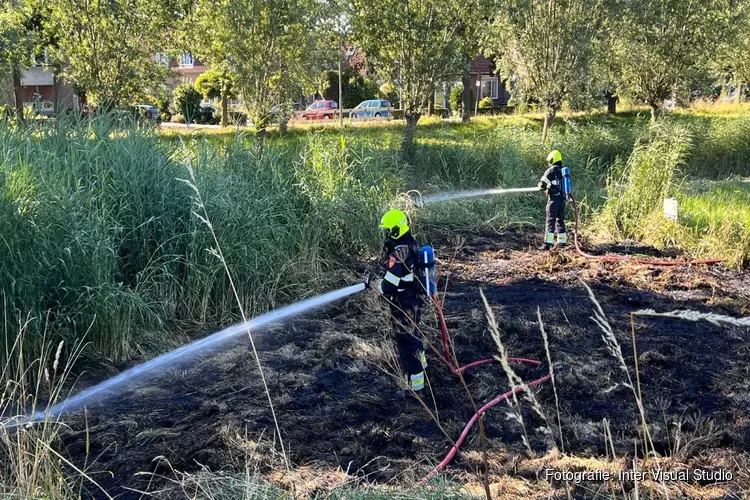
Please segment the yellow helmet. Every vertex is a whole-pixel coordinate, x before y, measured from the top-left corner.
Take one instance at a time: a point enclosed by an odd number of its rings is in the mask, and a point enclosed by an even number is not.
[[[555,164],[559,162],[562,162],[562,156],[559,150],[554,150],[549,153],[549,154],[547,158],[547,162],[550,164]]]
[[[379,226],[384,232],[386,238],[390,238],[395,240],[403,236],[409,231],[408,216],[403,211],[396,209],[391,209],[383,215]]]

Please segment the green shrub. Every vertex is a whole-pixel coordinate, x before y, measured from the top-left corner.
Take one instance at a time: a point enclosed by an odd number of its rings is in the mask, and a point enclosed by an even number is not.
[[[181,114],[185,119],[187,123],[190,123],[196,119],[197,119],[200,113],[200,106],[202,99],[201,95],[191,84],[182,84],[175,89],[173,94],[176,108],[179,114]]]
[[[244,113],[236,111],[229,109],[227,122],[229,126],[236,126],[234,125],[245,126],[247,123],[247,115]],[[221,117],[221,110],[217,110],[217,119],[220,123]]]
[[[185,120],[184,116],[178,113],[173,115],[172,114],[170,121],[173,123],[177,123],[184,124]]]
[[[342,104],[344,109],[350,109],[355,107],[364,100],[373,99],[381,92],[377,84],[373,79],[364,77],[356,69],[350,68],[342,72],[342,81],[343,103],[340,102],[339,95],[338,72],[334,71],[328,71],[324,74],[321,92],[324,99],[333,100]]]
[[[450,96],[450,101],[451,109],[454,114],[460,114],[463,107],[463,84],[457,84],[452,90]],[[473,89],[470,89],[470,102],[475,102],[475,94]],[[469,110],[470,112],[473,110]]]
[[[494,107],[494,103],[492,99],[490,97],[486,97],[480,100],[478,105],[479,109],[490,109]]]
[[[217,71],[209,70],[198,76],[195,83],[195,88],[206,100],[219,99],[221,96],[222,85],[227,85],[227,96],[230,100],[236,98],[236,93],[232,79],[227,75]]]
[[[619,239],[642,239],[649,231],[648,226],[644,223],[652,214],[663,210],[663,199],[676,193],[673,181],[684,163],[691,139],[685,128],[663,122],[635,147],[623,169],[613,169],[608,185],[607,200],[601,215],[601,221],[608,232]]]
[[[200,124],[205,124],[214,125],[219,123],[220,116],[220,112],[215,112],[214,107],[207,107],[201,106],[197,117],[195,121]]]
[[[450,112],[447,108],[440,106],[434,106],[433,110],[434,114],[443,118],[447,118],[450,116]]]

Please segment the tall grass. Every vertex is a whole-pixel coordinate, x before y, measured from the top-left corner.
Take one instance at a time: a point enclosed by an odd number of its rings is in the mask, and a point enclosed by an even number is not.
[[[232,318],[238,310],[222,267],[207,251],[212,240],[207,230],[191,212],[191,190],[177,179],[184,177],[183,160],[189,155],[219,239],[223,242],[228,264],[237,279],[237,288],[244,308],[250,315],[321,289],[341,277],[332,271],[334,263],[352,260],[377,245],[376,223],[383,203],[395,193],[397,181],[376,179],[380,166],[342,141],[311,140],[295,155],[282,148],[268,148],[262,158],[240,137],[221,148],[199,139],[186,144],[160,141],[155,132],[130,125],[123,131],[111,117],[104,116],[78,123],[63,123],[41,130],[0,127],[0,244],[3,249],[0,278],[10,311],[31,311],[34,318],[50,310],[50,328],[70,344],[90,327],[92,354],[113,359],[127,358],[137,347],[139,329],[158,329],[172,319],[224,322]],[[42,326],[37,319],[28,328],[32,345]]]
[[[674,246],[688,249],[697,257],[711,257],[724,259],[727,265],[739,268],[746,268],[750,263],[750,182],[741,180],[717,182],[702,182],[687,184],[677,195],[680,205],[680,224],[666,220],[662,217],[654,218],[651,231],[645,241],[660,246]]]
[[[43,334],[39,357],[31,357],[26,336],[33,333],[27,329],[31,323],[30,318],[23,318],[15,326],[15,342],[7,346],[6,355],[7,360],[0,369],[0,481],[0,496],[4,498],[71,498],[80,497],[84,488],[90,487],[99,494],[111,499],[86,471],[72,464],[55,450],[59,445],[59,435],[62,424],[51,417],[42,419],[31,424],[24,423],[24,419],[39,411],[44,411],[65,396],[63,389],[74,362],[80,353],[83,344],[79,343],[65,348],[63,341],[55,345]],[[10,332],[4,331],[5,338],[11,338]]]
[[[642,239],[650,230],[647,222],[654,212],[662,209],[663,199],[676,192],[673,182],[678,173],[678,169],[684,162],[685,155],[690,145],[690,137],[684,129],[668,124],[663,124],[653,130],[653,136],[639,142],[622,170],[613,169],[607,192],[607,202],[601,213],[600,220],[605,229],[616,238]]]
[[[251,315],[319,291],[342,279],[339,268],[372,256],[379,247],[377,221],[381,211],[409,187],[426,192],[487,187],[526,187],[535,185],[544,170],[547,149],[539,143],[539,123],[526,117],[481,118],[469,125],[434,122],[419,128],[413,164],[400,162],[400,125],[299,130],[269,137],[260,157],[253,136],[242,132],[162,136],[150,128],[120,122],[107,115],[90,118],[69,118],[45,122],[43,127],[0,124],[0,281],[11,318],[22,312],[41,319],[49,311],[50,330],[69,345],[90,328],[90,355],[118,360],[143,350],[159,350],[155,336],[142,333],[164,331],[171,320],[226,322],[236,319],[239,310],[222,267],[207,251],[213,239],[191,211],[191,190],[181,182],[185,162],[194,165],[196,180],[234,276],[242,307]],[[738,171],[750,152],[749,134],[735,132],[732,127],[750,127],[750,118],[707,126],[703,116],[689,123],[694,146],[688,149],[687,133],[650,132],[640,118],[570,115],[556,124],[551,133],[552,146],[561,150],[573,173],[574,191],[584,207],[584,219],[600,208],[609,178],[611,204],[604,210],[620,235],[637,237],[644,232],[642,214],[658,209],[657,199],[671,190],[676,164],[694,175],[706,166],[705,150],[722,160],[710,169],[710,178]],[[440,231],[467,231],[539,224],[543,216],[544,196],[530,194],[434,205],[413,215],[421,238],[429,239]],[[41,351],[42,321],[36,318],[28,326],[28,340]],[[716,235],[747,234],[726,229]],[[685,129],[687,117],[675,119]]]

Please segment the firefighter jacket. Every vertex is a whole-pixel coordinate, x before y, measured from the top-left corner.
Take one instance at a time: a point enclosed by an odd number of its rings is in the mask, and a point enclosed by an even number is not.
[[[563,163],[557,163],[557,164],[550,166],[546,171],[540,180],[539,187],[545,191],[548,197],[552,198],[563,197],[562,184],[563,180],[562,171]]]
[[[406,307],[419,304],[419,281],[416,275],[418,259],[418,250],[415,242],[411,235],[407,233],[396,241],[388,240],[384,247],[384,260],[383,264],[385,273],[380,285],[382,294],[392,301],[397,302]]]

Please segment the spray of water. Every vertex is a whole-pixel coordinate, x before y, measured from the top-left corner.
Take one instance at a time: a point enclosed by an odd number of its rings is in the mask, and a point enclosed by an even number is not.
[[[478,197],[511,193],[519,193],[536,192],[540,191],[538,187],[530,187],[528,188],[498,188],[478,190],[463,191],[444,193],[438,193],[421,198],[421,205],[426,205],[438,202],[468,198]]]
[[[25,419],[20,419],[6,423],[6,425],[16,425],[43,420],[48,417],[57,417],[63,414],[79,409],[86,403],[96,399],[101,399],[115,389],[129,382],[155,374],[156,370],[163,368],[178,360],[200,352],[204,353],[212,351],[228,340],[248,331],[255,332],[273,323],[277,323],[308,311],[315,309],[364,290],[364,284],[357,284],[330,292],[274,310],[243,323],[235,325],[122,372],[116,376],[81,392],[63,401],[44,412],[37,412]]]

